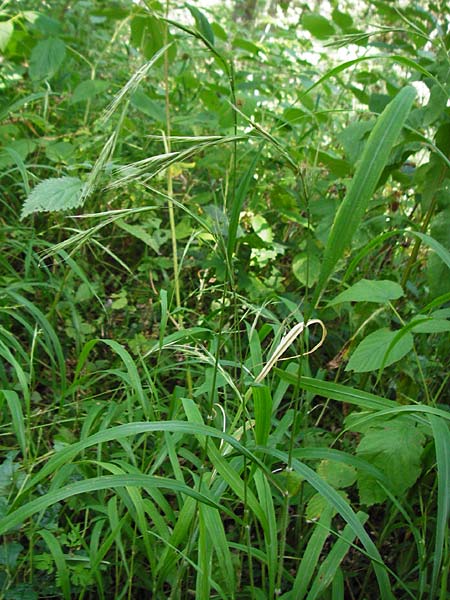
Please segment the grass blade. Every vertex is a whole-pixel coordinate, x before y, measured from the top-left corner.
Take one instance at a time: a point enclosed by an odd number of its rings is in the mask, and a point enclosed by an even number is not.
[[[354,531],[350,525],[346,525],[341,536],[335,543],[325,559],[321,564],[316,577],[307,596],[307,600],[315,600],[321,596],[334,580],[339,566],[345,557],[355,537]],[[368,515],[359,511],[356,515],[359,521],[363,524],[367,521]]]
[[[335,268],[337,263],[350,243],[368,206],[389,156],[390,152],[398,137],[406,120],[416,94],[415,89],[409,86],[401,90],[380,115],[366,143],[361,159],[347,193],[336,214],[326,245],[322,266],[312,303],[317,304],[328,280]]]
[[[79,494],[124,487],[141,487],[145,489],[161,488],[183,493],[192,497],[199,502],[203,502],[221,510],[227,510],[210,497],[169,478],[144,475],[125,474],[127,475],[111,475],[96,477],[70,484],[58,490],[53,491],[27,503],[11,513],[0,519],[0,536],[19,525],[25,520],[36,513],[45,510],[56,503]]]
[[[448,521],[450,514],[450,433],[448,428],[444,421],[431,414],[429,418],[433,432],[435,443],[436,456],[438,480],[438,501],[436,525],[436,535],[431,587],[430,598],[434,598],[437,591],[438,580],[441,569],[446,541],[448,538],[447,534],[448,530]],[[445,580],[446,576],[443,572],[443,584],[445,587]]]

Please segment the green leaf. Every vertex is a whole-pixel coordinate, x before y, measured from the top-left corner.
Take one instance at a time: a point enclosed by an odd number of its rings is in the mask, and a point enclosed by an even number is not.
[[[406,120],[416,94],[415,89],[410,86],[403,88],[378,118],[365,146],[361,159],[347,193],[338,210],[326,246],[320,275],[313,300],[313,304],[317,303],[328,280],[335,268],[337,263],[349,245],[360,223],[375,190],[382,172],[388,160],[390,152],[398,137]]]
[[[435,547],[433,566],[432,581],[430,597],[434,597],[434,593],[437,587],[441,566],[445,556],[445,549],[448,542],[448,525],[450,513],[450,432],[448,427],[443,420],[430,415],[429,419],[431,424],[435,443],[437,468],[438,482],[437,517]]]
[[[309,500],[306,506],[305,512],[305,516],[307,521],[316,521],[321,518],[321,517],[328,508],[329,506],[329,501],[320,493],[315,493]],[[346,502],[349,500],[348,495],[343,491],[338,491],[339,496]],[[334,509],[332,514],[335,515],[338,511],[333,507]]]
[[[163,103],[153,100],[142,91],[138,89],[133,95],[131,99],[131,104],[136,108],[155,121],[161,123],[166,123],[166,118],[165,111]]]
[[[122,219],[116,221],[116,225],[134,237],[138,239],[148,246],[157,253],[159,253],[159,245],[156,239],[146,231],[143,227],[135,225],[131,225],[126,223]]]
[[[47,145],[45,153],[48,159],[54,162],[66,161],[75,153],[76,149],[74,145],[68,142],[62,141],[57,141]]]
[[[8,44],[12,35],[14,29],[13,25],[12,20],[7,20],[9,21],[4,21],[0,22],[0,51],[4,51]]]
[[[143,13],[137,13],[131,20],[131,33],[130,40],[132,45],[140,49],[145,58],[150,59],[164,46],[165,39],[164,32],[167,25],[157,18]],[[175,59],[176,49],[173,44],[167,51],[171,61]],[[163,58],[162,55],[156,62],[156,64],[162,64]],[[169,34],[167,40],[169,42],[173,39]]]
[[[425,441],[425,437],[419,427],[406,416],[400,415],[388,420],[382,419],[371,420],[368,425],[356,426],[352,430],[362,431],[364,435],[356,450],[357,455],[369,462],[385,474],[389,482],[389,488],[400,497],[414,485],[421,472],[420,459]],[[366,472],[358,474],[358,486],[360,494],[360,499],[363,504],[371,505],[377,502],[383,502],[386,498],[385,492],[378,484],[376,479]]]
[[[317,474],[330,484],[332,486],[337,489],[349,487],[355,483],[356,479],[356,469],[350,465],[343,463],[330,460],[322,460],[317,469]]]
[[[321,264],[319,259],[315,254],[307,253],[301,253],[295,257],[292,265],[292,269],[295,277],[304,285],[311,288],[317,281],[319,277]]]
[[[404,295],[403,289],[398,283],[388,280],[370,280],[362,279],[329,302],[329,306],[345,302],[367,302],[386,303],[391,300],[398,299]]]
[[[315,37],[319,39],[325,39],[330,36],[335,34],[335,30],[331,23],[324,17],[319,14],[315,13],[303,13],[301,20],[302,26],[307,30]]]
[[[109,82],[100,80],[94,80],[87,80],[82,82],[77,85],[73,93],[72,97],[70,101],[73,104],[86,101],[91,100],[96,96],[106,91],[109,86]]]
[[[0,547],[0,565],[5,566],[9,570],[13,569],[16,565],[19,555],[24,548],[20,543],[16,542],[11,542],[7,543],[3,543]]]
[[[386,353],[391,343],[397,335],[398,331],[392,331],[387,328],[382,328],[368,335],[357,347],[353,353],[346,367],[345,371],[366,372],[373,371],[383,367],[389,366],[402,358],[412,350],[413,346],[413,338],[411,334],[407,333],[399,339],[397,343],[390,349],[386,357]]]
[[[412,325],[417,320],[417,324],[412,327],[412,331],[415,333],[425,333],[429,334],[436,333],[442,333],[450,331],[450,321],[445,319],[433,318],[429,318],[425,316],[419,315],[416,317],[411,322]]]
[[[268,386],[262,385],[260,386],[255,386],[252,388],[252,392],[254,403],[255,427],[255,436],[256,444],[262,446],[266,445],[268,440],[271,426],[272,404],[272,398]]]
[[[186,3],[187,8],[191,13],[195,20],[196,25],[198,30],[202,35],[210,44],[214,46],[214,33],[209,22],[203,13],[191,4]]]
[[[66,47],[63,41],[58,38],[49,38],[39,42],[33,49],[30,59],[29,73],[32,80],[37,81],[51,79],[56,73],[64,61],[66,51]]]
[[[48,212],[61,211],[75,208],[81,205],[81,196],[84,183],[76,177],[62,177],[60,178],[51,178],[43,181],[34,188],[24,203],[21,214],[21,219],[36,212]]]

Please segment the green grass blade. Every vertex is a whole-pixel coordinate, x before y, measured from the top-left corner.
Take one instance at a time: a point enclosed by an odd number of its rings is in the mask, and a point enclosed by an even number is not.
[[[317,304],[328,280],[335,268],[337,263],[350,243],[359,225],[372,197],[382,172],[388,160],[390,152],[398,137],[406,120],[416,94],[415,89],[409,86],[402,89],[381,114],[370,134],[354,176],[347,193],[337,212],[326,244],[321,271],[314,295],[312,305]]]
[[[269,387],[265,385],[251,387],[254,404],[255,430],[255,435],[256,445],[265,446],[268,440],[271,426],[272,406],[272,399]]]
[[[261,144],[250,165],[243,177],[236,191],[231,208],[229,220],[227,252],[228,256],[228,260],[231,260],[236,246],[236,238],[240,214],[251,182],[258,162],[262,152],[263,144]]]
[[[440,575],[444,552],[444,548],[448,540],[448,522],[450,514],[450,433],[448,427],[444,421],[431,414],[429,418],[431,425],[435,442],[435,446],[438,478],[438,500],[436,526],[436,534],[431,587],[430,598],[436,597],[439,575]],[[443,572],[443,585],[445,585],[445,580],[446,576]]]
[[[49,530],[43,529],[39,533],[47,545],[52,555],[56,568],[60,585],[63,593],[64,600],[70,600],[72,596],[71,593],[71,588],[69,572],[63,551],[62,550],[60,543],[53,533]]]
[[[97,338],[89,341],[84,347],[80,354],[77,366],[75,372],[75,380],[79,379],[81,371],[85,363],[90,352],[96,344],[101,342],[108,346],[120,357],[126,368],[131,384],[134,389],[142,407],[144,414],[148,419],[154,417],[152,407],[143,389],[140,377],[135,362],[127,350],[120,344],[113,340]]]
[[[321,564],[316,577],[307,596],[307,600],[315,600],[321,597],[327,588],[332,584],[340,565],[344,559],[350,548],[350,544],[354,542],[355,534],[353,529],[350,525],[346,525],[339,539],[334,544],[331,550]],[[359,511],[356,515],[359,521],[363,524],[367,521],[368,515]]]
[[[199,509],[209,534],[210,539],[214,540],[214,551],[217,555],[218,565],[224,584],[225,589],[228,593],[228,597],[233,598],[236,586],[232,557],[224,528],[224,524],[218,511],[210,507],[205,504],[201,504]]]
[[[0,390],[0,392],[5,397],[11,414],[13,429],[23,456],[26,460],[28,453],[28,447],[25,430],[25,424],[23,412],[19,397],[16,392],[9,390]]]
[[[383,398],[373,394],[344,385],[332,383],[309,377],[302,376],[301,378],[295,373],[291,373],[275,368],[276,373],[283,379],[294,385],[298,385],[302,389],[311,393],[335,400],[355,405],[361,408],[371,410],[380,410],[398,407],[396,402]]]
[[[317,490],[330,505],[334,507],[350,527],[353,533],[361,542],[369,558],[371,559],[377,580],[382,600],[393,600],[393,595],[386,567],[377,548],[372,540],[365,530],[357,516],[348,503],[340,496],[338,492],[322,479],[311,469],[296,459],[292,459],[292,468]],[[288,464],[289,458],[287,453],[273,449],[266,449],[267,453],[283,461]]]

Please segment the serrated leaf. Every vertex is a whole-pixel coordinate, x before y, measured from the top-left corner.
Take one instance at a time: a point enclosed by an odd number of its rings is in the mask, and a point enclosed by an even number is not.
[[[0,22],[0,51],[4,51],[8,44],[12,35],[14,29],[12,21],[8,20],[9,21],[4,21]]]
[[[356,469],[350,465],[331,460],[322,460],[317,468],[317,474],[332,486],[337,489],[348,487],[355,483],[357,474]]]
[[[315,13],[304,13],[301,19],[301,22],[304,28],[310,32],[313,36],[319,39],[325,39],[335,33],[335,30],[331,23],[324,17],[319,14]]]
[[[375,466],[386,475],[390,484],[389,488],[401,497],[409,488],[413,486],[420,474],[421,470],[420,458],[425,441],[425,437],[416,424],[405,416],[400,416],[389,420],[379,420],[365,429],[365,433],[356,450],[357,454]],[[368,505],[384,501],[386,495],[371,475],[360,473],[358,477],[358,485],[361,503]]]
[[[357,347],[353,353],[346,367],[345,371],[366,372],[373,371],[390,365],[398,361],[411,351],[413,347],[413,338],[411,334],[407,333],[399,339],[397,343],[390,349],[386,357],[386,355],[391,343],[397,335],[398,332],[384,328],[374,332],[366,337]]]
[[[50,212],[66,210],[75,208],[81,205],[81,197],[84,184],[81,180],[75,177],[63,177],[59,178],[51,178],[43,181],[34,188],[24,203],[21,214],[21,219],[36,212]]]
[[[37,43],[31,54],[29,70],[30,77],[33,81],[48,80],[54,76],[64,61],[66,51],[66,47],[63,41],[58,38],[49,38]]]
[[[329,302],[329,306],[344,302],[368,302],[385,303],[391,300],[398,299],[404,295],[403,289],[398,283],[388,280],[370,280],[362,279]]]

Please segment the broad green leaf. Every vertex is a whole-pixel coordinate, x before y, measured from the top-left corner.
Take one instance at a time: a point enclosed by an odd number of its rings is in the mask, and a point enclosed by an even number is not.
[[[402,414],[388,420],[380,418],[369,422],[361,426],[355,425],[354,430],[362,432],[363,436],[356,450],[357,455],[372,464],[385,474],[389,482],[389,488],[400,497],[415,483],[421,472],[420,459],[425,441],[425,437],[418,425]],[[376,479],[366,472],[359,472],[358,477],[358,485],[361,503],[368,505],[383,501],[387,498],[384,490],[379,486]]]
[[[348,487],[354,484],[356,480],[356,471],[354,467],[348,464],[331,460],[322,460],[317,468],[317,474],[335,488],[339,489]]]
[[[33,49],[30,59],[29,71],[31,79],[35,81],[48,80],[52,78],[61,66],[64,60],[66,52],[66,47],[63,41],[58,38],[49,38],[39,42]]]
[[[57,162],[66,161],[72,156],[73,156],[76,150],[75,146],[69,142],[61,141],[57,141],[47,145],[45,150],[46,156],[50,161]]]
[[[366,302],[387,303],[388,301],[398,299],[404,295],[403,289],[398,283],[388,280],[370,280],[362,279],[329,302],[329,306],[345,302]]]
[[[313,304],[317,303],[326,284],[341,257],[350,244],[373,195],[382,172],[388,160],[390,152],[398,137],[406,120],[416,94],[415,89],[409,86],[402,89],[381,114],[370,134],[355,174],[344,199],[337,212],[326,246],[320,276],[313,299]]]
[[[428,258],[426,271],[428,284],[432,295],[437,296],[450,291],[450,252],[450,229],[449,225],[450,213],[450,206],[444,210],[439,212],[431,221],[431,236],[420,232],[415,232],[417,237],[429,246],[433,251]]]
[[[317,521],[327,509],[329,506],[329,501],[324,496],[319,493],[315,493],[309,500],[306,506],[305,513],[305,518],[309,521]],[[342,499],[346,502],[350,501],[349,500],[347,493],[341,490],[337,492]],[[332,514],[335,515],[338,511],[334,508]]]
[[[307,253],[301,253],[295,257],[292,265],[292,269],[295,277],[303,284],[308,287],[312,287],[317,281],[319,277],[321,264],[319,259],[315,254]]]
[[[72,104],[86,101],[91,100],[96,96],[101,94],[107,90],[109,86],[109,82],[100,80],[93,79],[80,82],[76,87],[70,100]]]
[[[8,570],[12,570],[15,568],[19,555],[23,551],[24,547],[20,543],[16,542],[9,542],[3,543],[0,547],[0,564]]]
[[[142,226],[128,224],[121,220],[116,221],[116,225],[134,237],[140,240],[145,244],[151,248],[154,252],[159,253],[159,245],[152,235],[150,235]]]
[[[319,14],[315,13],[307,13],[307,12],[302,15],[301,22],[302,26],[307,30],[315,37],[319,39],[325,39],[330,36],[335,34],[335,30],[332,24],[324,17]]]
[[[155,121],[159,123],[166,123],[166,118],[164,104],[160,102],[156,101],[152,99],[141,90],[137,90],[131,98],[131,104],[136,108]]]
[[[60,178],[51,178],[43,181],[34,188],[24,203],[21,214],[21,219],[36,212],[48,212],[61,211],[75,208],[81,205],[81,196],[84,183],[76,177],[62,177]]]
[[[366,372],[372,371],[389,366],[402,358],[410,352],[413,347],[413,338],[411,334],[407,333],[399,339],[397,343],[391,348],[386,356],[388,350],[391,343],[397,335],[398,331],[392,331],[387,328],[382,328],[368,335],[357,347],[353,353],[346,367],[345,371]]]
[[[12,20],[7,20],[9,21],[4,21],[0,22],[0,51],[4,51],[6,48],[12,35],[14,28]]]
[[[164,46],[165,38],[164,31],[167,26],[162,20],[144,13],[138,13],[133,16],[131,20],[131,33],[130,40],[132,45],[140,49],[145,58],[150,59]],[[171,61],[175,59],[176,51],[176,47],[172,45],[166,50]],[[162,56],[156,60],[156,64],[162,64],[163,59]],[[173,39],[170,33],[167,38],[167,43]]]
[[[353,20],[351,16],[347,13],[341,12],[338,8],[334,8],[332,12],[332,19],[341,29],[345,30],[353,26]]]

